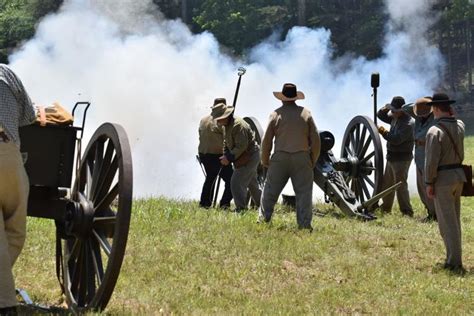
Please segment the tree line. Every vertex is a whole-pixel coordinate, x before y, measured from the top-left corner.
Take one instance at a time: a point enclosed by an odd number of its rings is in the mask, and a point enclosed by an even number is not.
[[[296,25],[302,25],[313,28],[324,27],[331,30],[333,47],[336,57],[348,53],[364,56],[369,59],[381,57],[385,23],[388,19],[383,0],[152,0],[168,19],[180,18],[196,33],[207,31],[213,33],[226,50],[235,55],[243,56],[250,48],[277,31],[283,39],[290,28]],[[447,66],[444,87],[472,101],[474,97],[474,89],[472,80],[474,0],[438,0],[433,6],[433,10],[439,18],[437,23],[429,30],[432,43],[438,46],[447,60]],[[43,16],[58,9],[64,0],[0,0],[0,62],[7,62],[8,55],[21,43],[34,35],[36,25]]]

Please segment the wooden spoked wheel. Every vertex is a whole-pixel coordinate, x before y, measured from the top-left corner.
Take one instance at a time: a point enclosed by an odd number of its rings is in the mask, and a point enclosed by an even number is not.
[[[123,128],[118,124],[105,123],[99,127],[92,137],[85,151],[71,195],[72,201],[68,207],[65,224],[66,237],[63,241],[64,256],[63,261],[63,277],[64,289],[68,305],[74,311],[78,312],[86,310],[104,310],[113,292],[121,267],[124,256],[128,235],[132,203],[132,190],[133,184],[131,152],[127,136]]]
[[[341,158],[349,162],[349,168],[343,172],[345,180],[360,202],[362,203],[381,191],[382,189],[383,170],[384,166],[382,145],[377,128],[373,121],[369,117],[363,116],[355,116],[349,123],[345,131],[342,144],[341,154]]]

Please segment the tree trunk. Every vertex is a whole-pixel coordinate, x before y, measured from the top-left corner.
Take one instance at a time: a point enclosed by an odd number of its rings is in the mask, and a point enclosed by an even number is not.
[[[298,0],[298,25],[303,26],[307,25],[306,24],[306,0]]]
[[[181,17],[183,21],[183,22],[188,23],[188,1],[186,0],[181,0]]]

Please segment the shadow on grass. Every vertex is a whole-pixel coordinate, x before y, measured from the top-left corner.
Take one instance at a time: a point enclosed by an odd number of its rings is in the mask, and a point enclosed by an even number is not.
[[[33,305],[21,304],[17,306],[18,315],[72,315],[71,311],[65,308],[56,306],[51,306]]]

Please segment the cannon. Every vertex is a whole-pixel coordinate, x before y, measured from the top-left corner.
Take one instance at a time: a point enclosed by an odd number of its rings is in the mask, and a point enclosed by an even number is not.
[[[323,192],[326,203],[334,203],[345,215],[354,216],[367,220],[375,219],[373,212],[378,205],[379,200],[397,189],[401,184],[400,182],[382,192],[382,182],[384,166],[384,161],[382,145],[375,122],[366,116],[356,116],[349,123],[346,129],[342,141],[341,156],[338,160],[332,152],[335,142],[335,137],[330,131],[320,131],[321,147],[321,153],[314,170],[314,181]],[[260,143],[263,136],[263,130],[257,119],[253,117],[245,117],[244,120],[249,124],[256,134],[256,140]],[[264,185],[265,173],[262,166],[259,166],[258,173],[259,184]]]
[[[321,153],[314,170],[314,181],[324,193],[325,203],[335,203],[344,214],[368,220],[375,219],[373,212],[379,205],[379,200],[396,190],[401,184],[400,182],[382,191],[382,183],[384,167],[384,161],[382,145],[376,124],[377,90],[381,79],[377,72],[371,75],[371,85],[373,89],[374,105],[374,120],[366,116],[355,116],[348,124],[342,140],[341,157],[337,160],[332,151],[336,141],[334,135],[328,131],[323,131],[319,133],[321,141]],[[257,119],[253,117],[243,117],[255,133],[257,141],[260,145],[263,137],[263,130]],[[258,168],[258,181],[263,187],[266,172],[261,164]],[[284,200],[291,200],[290,205],[295,200],[290,196],[284,196]],[[216,201],[218,188],[214,195]]]
[[[20,128],[21,144],[21,151],[28,154],[25,167],[30,183],[30,191],[27,212],[28,216],[51,219],[55,221],[56,229],[56,271],[59,282],[69,308],[76,313],[92,310],[99,311],[105,308],[113,292],[121,267],[127,242],[132,203],[132,192],[133,188],[131,151],[125,130],[119,124],[105,123],[95,130],[81,158],[81,144],[89,102],[77,102],[73,109],[72,116],[79,106],[83,107],[83,115],[82,126],[42,126],[35,124]]]

